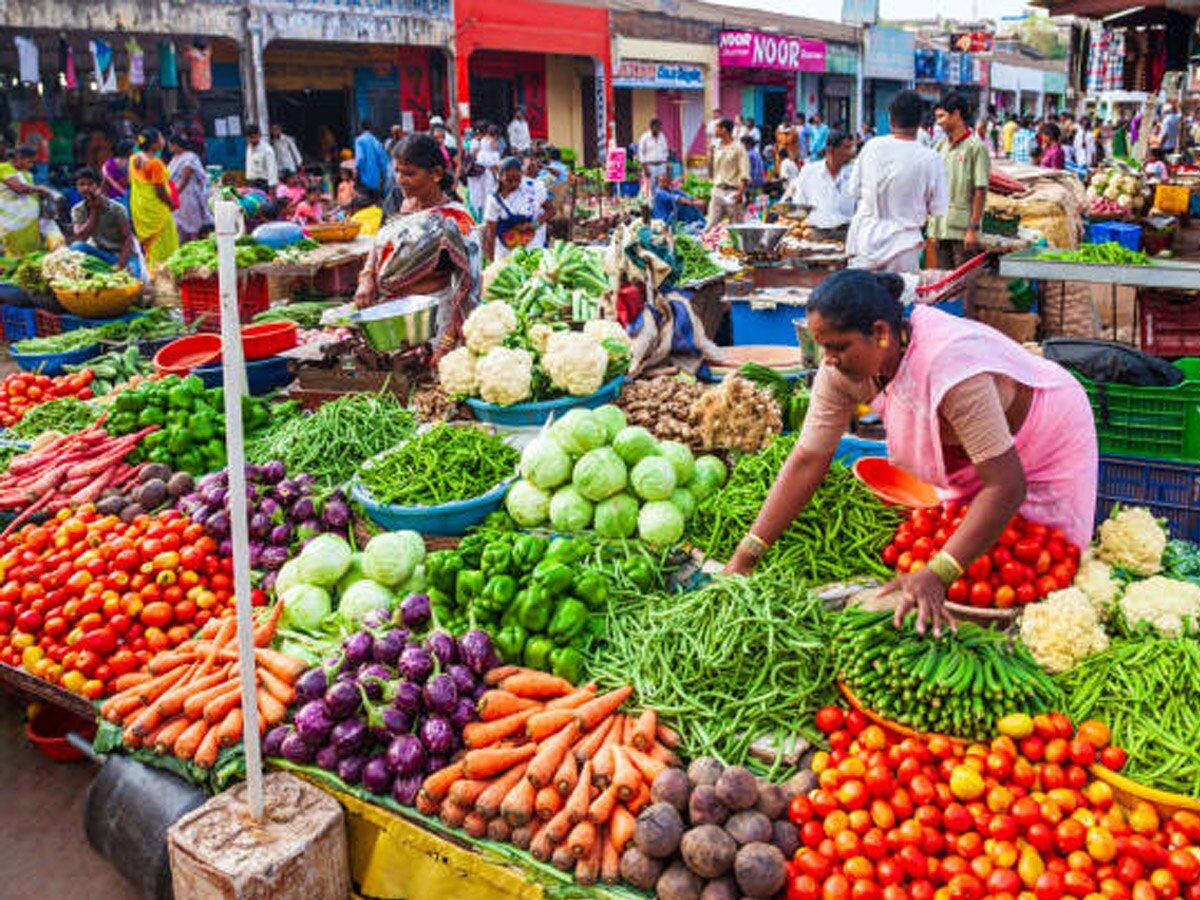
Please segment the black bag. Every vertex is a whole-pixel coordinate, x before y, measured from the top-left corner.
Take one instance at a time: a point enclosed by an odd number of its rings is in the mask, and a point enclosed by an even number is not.
[[[1102,340],[1064,337],[1048,339],[1043,345],[1043,356],[1098,384],[1110,383],[1146,387],[1163,387],[1176,385],[1184,380],[1184,373],[1180,369],[1161,359],[1124,345]]]

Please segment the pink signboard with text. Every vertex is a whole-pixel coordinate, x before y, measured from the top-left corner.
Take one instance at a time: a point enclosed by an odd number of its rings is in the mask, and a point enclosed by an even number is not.
[[[720,36],[719,63],[722,67],[757,68],[788,71],[825,72],[826,46],[822,41],[751,31],[723,31]]]

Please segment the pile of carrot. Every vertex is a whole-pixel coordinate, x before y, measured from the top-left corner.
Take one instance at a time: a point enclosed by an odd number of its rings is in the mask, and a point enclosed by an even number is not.
[[[221,749],[242,740],[243,718],[239,665],[236,644],[237,618],[232,615],[208,621],[196,640],[151,658],[144,672],[126,674],[118,680],[118,692],[101,705],[101,715],[123,728],[123,741],[128,747],[150,749],[161,754],[171,753],[202,768],[212,768]],[[255,668],[260,733],[283,722],[295,695],[294,685],[308,664],[270,648],[284,604],[278,601],[254,628]]]
[[[678,734],[657,722],[656,712],[648,709],[636,716],[618,712],[633,692],[628,685],[598,696],[595,685],[577,688],[558,676],[513,666],[501,666],[484,676],[491,687],[476,704],[481,721],[467,724],[462,735],[467,750],[455,763],[429,776],[423,784],[416,808],[472,835],[513,844],[564,871],[572,871],[579,884],[618,883],[621,853],[633,836],[637,814],[650,802],[650,786],[661,770],[681,764],[673,749],[679,745]]]

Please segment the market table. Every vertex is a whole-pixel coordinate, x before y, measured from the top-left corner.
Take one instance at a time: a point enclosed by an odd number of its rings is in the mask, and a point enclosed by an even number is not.
[[[90,720],[95,718],[96,711],[91,702],[79,695],[71,693],[47,681],[38,678],[23,670],[0,662],[0,688],[5,688],[27,699],[51,704],[79,717]]]

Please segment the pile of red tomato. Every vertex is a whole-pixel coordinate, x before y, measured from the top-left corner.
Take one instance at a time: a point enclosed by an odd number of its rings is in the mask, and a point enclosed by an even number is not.
[[[955,603],[977,607],[1009,608],[1030,603],[1071,585],[1077,573],[1080,555],[1079,548],[1070,543],[1061,530],[1030,522],[1017,515],[1009,524],[994,547],[972,563],[964,574],[947,589],[947,599]],[[948,503],[937,507],[913,510],[907,520],[901,523],[892,541],[882,552],[883,562],[902,573],[919,570],[942,548],[962,522],[967,510],[964,504]]]
[[[0,382],[0,426],[7,428],[19,422],[26,412],[33,407],[61,397],[74,396],[81,400],[88,400],[94,395],[90,387],[94,375],[89,368],[74,374],[57,377],[28,373],[13,373]]]
[[[74,512],[65,510],[42,525],[28,525],[7,537],[0,546],[0,663],[23,667],[35,676],[93,700],[115,692],[118,677],[141,669],[153,655],[186,641],[213,616],[233,615],[232,560],[218,556],[216,541],[179,512],[168,510],[154,516],[140,515],[128,525],[115,516],[100,516],[91,505]],[[255,602],[265,603],[265,597],[256,591]]]
[[[831,751],[815,757],[818,788],[792,799],[788,814],[800,830],[802,844],[790,865],[788,900],[1049,900],[1073,897],[1089,900],[1200,900],[1200,816],[1183,811],[1162,822],[1153,806],[1140,802],[1127,814],[1114,804],[1112,788],[1089,774],[1088,767],[1100,761],[1115,769],[1124,764],[1124,751],[1109,745],[1109,728],[1094,720],[1076,727],[1063,715],[1005,717],[992,744],[965,744],[943,736],[896,739],[858,713],[828,707],[817,716],[818,727],[828,735]]]

